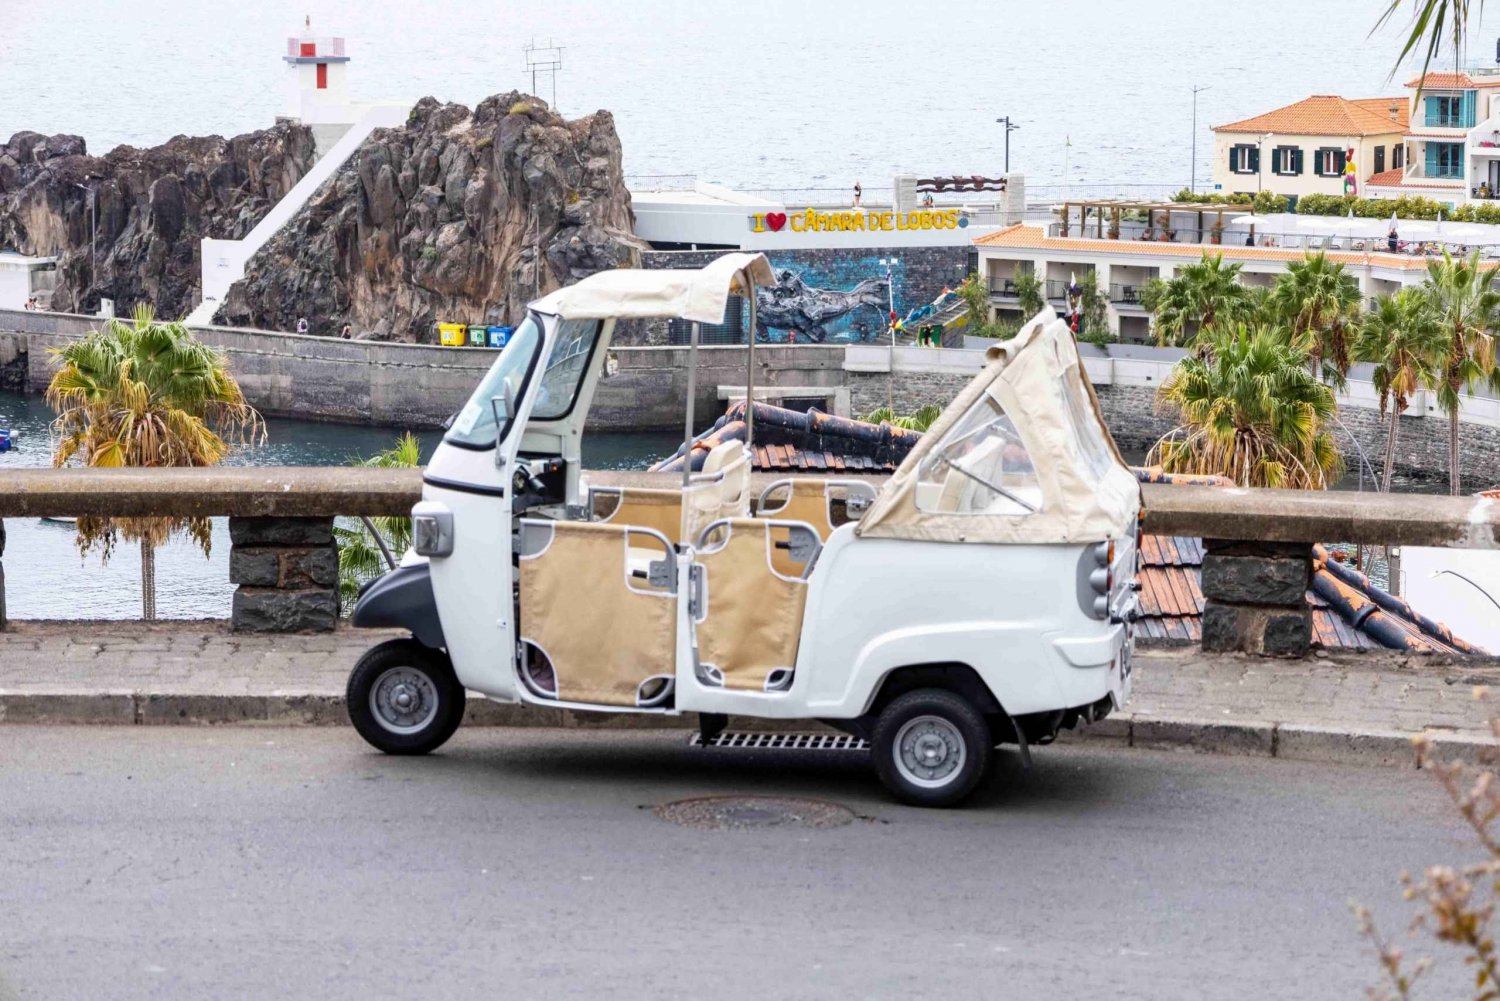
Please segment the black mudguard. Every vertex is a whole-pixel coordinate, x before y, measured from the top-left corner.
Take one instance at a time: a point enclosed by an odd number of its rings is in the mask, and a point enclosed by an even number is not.
[[[407,628],[420,643],[435,649],[445,649],[445,642],[433,592],[428,564],[423,563],[394,569],[373,580],[362,589],[352,614],[352,624],[357,627]]]

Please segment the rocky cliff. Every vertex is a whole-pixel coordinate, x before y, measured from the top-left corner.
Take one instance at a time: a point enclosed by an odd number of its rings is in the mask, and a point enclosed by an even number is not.
[[[516,323],[530,299],[595,271],[637,263],[640,246],[633,237],[629,195],[623,181],[620,143],[608,111],[567,122],[536,98],[514,92],[489,98],[474,110],[426,97],[414,107],[406,127],[377,131],[250,262],[244,279],[231,288],[217,321],[290,331],[305,316],[313,333],[334,334],[348,321],[361,338],[434,342],[434,322]]]
[[[232,138],[179,136],[153,148],[118,147],[102,157],[89,156],[81,137],[20,132],[0,147],[0,249],[61,258],[51,309],[94,313],[102,296],[113,299],[122,314],[141,302],[153,305],[159,315],[176,319],[194,307],[200,282],[200,239],[242,237],[305,173],[315,159],[313,136],[307,127],[280,125]],[[91,220],[90,191],[98,197]]]

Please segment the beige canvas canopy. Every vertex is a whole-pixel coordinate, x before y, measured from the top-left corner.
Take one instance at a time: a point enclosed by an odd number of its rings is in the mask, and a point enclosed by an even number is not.
[[[1073,335],[1049,308],[1039,314],[1013,339],[988,349],[986,367],[951,403],[893,475],[856,528],[858,536],[930,541],[1041,544],[1077,543],[1116,538],[1133,531],[1140,498],[1139,484],[1120,456],[1100,416],[1092,388],[1085,377]],[[987,415],[1003,411],[1024,445],[1027,479],[1036,492],[1017,501],[964,512],[940,502],[961,475],[942,459],[973,424],[963,421],[981,403]],[[940,474],[948,483],[932,482]]]
[[[651,318],[666,317],[715,324],[723,322],[730,294],[751,295],[750,285],[769,285],[775,283],[771,267],[763,253],[732,253],[719,257],[701,269],[661,270],[620,269],[600,272],[553,292],[530,305],[533,310],[567,319]]]

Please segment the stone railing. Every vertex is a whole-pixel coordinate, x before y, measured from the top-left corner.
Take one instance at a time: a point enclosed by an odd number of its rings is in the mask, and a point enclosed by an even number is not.
[[[0,475],[0,517],[111,516],[228,516],[231,536],[230,576],[237,585],[231,621],[234,628],[249,631],[331,630],[337,620],[337,556],[331,534],[334,516],[404,515],[421,496],[421,471],[333,467],[235,468],[216,469],[18,470]],[[1310,611],[1303,597],[1312,573],[1312,544],[1324,541],[1480,549],[1500,548],[1500,501],[1469,497],[1144,485],[1147,533],[1202,537],[1207,544],[1202,573],[1205,648],[1298,656],[1309,648],[1311,631]],[[588,479],[595,485],[675,485],[678,475],[637,472],[592,472]],[[778,476],[755,474],[752,487],[756,492]],[[0,621],[3,625],[3,570],[0,566]]]

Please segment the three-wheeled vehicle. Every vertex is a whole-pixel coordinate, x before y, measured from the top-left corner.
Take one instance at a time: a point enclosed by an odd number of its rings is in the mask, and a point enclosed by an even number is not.
[[[818,720],[868,742],[880,780],[905,802],[941,807],[962,800],[984,776],[997,744],[1046,744],[1062,729],[1097,720],[1122,704],[1129,693],[1140,493],[1100,417],[1070,332],[1048,309],[990,352],[987,363],[877,492],[864,482],[799,478],[772,484],[752,509],[750,440],[694,453],[692,403],[699,323],[721,323],[731,294],[742,296],[753,314],[755,287],[774,280],[760,254],[729,254],[696,271],[618,270],[600,273],[536,301],[443,439],[424,475],[423,500],[413,508],[413,548],[395,569],[366,586],[354,610],[355,625],[409,628],[412,638],[381,643],[361,658],[348,683],[348,709],[358,733],[383,752],[420,755],[443,745],[462,720],[467,689],[496,700],[608,713],[699,714],[703,743],[720,741],[728,716]],[[692,322],[686,453],[681,485],[673,488],[587,488],[580,474],[580,443],[617,321],[666,318]],[[753,399],[754,338],[745,386]]]

